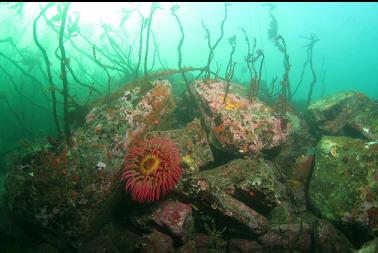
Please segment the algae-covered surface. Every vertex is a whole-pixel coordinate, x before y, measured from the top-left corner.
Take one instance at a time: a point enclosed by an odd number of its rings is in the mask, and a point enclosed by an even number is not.
[[[378,202],[377,194],[378,192],[377,171],[378,165],[377,154],[378,143],[371,142],[355,139],[348,137],[340,137],[324,136],[318,145],[315,153],[316,159],[313,173],[309,188],[309,197],[312,204],[319,212],[324,217],[334,222],[351,224],[358,223],[367,229],[376,230],[376,222],[371,214],[376,209]]]

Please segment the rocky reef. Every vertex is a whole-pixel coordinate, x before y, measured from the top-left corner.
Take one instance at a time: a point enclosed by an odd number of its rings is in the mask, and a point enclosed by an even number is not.
[[[94,107],[86,117],[86,123],[71,135],[71,144],[47,145],[26,153],[12,165],[6,180],[9,210],[5,217],[9,220],[0,224],[0,232],[12,221],[17,221],[19,229],[26,232],[32,230],[39,239],[38,250],[45,252],[279,252],[356,252],[375,252],[378,229],[378,180],[377,103],[358,93],[346,92],[315,101],[308,107],[308,116],[304,117],[290,108],[285,115],[278,114],[271,106],[257,99],[252,101],[232,90],[225,94],[225,81],[209,80],[195,80],[191,85],[192,104],[197,106],[197,117],[180,129],[169,123],[176,109],[171,92],[171,84],[167,81],[155,81],[149,90],[142,94],[138,88],[127,91],[109,107],[105,105]],[[159,200],[151,203],[135,203],[124,189],[121,179],[126,154],[137,140],[149,139],[154,137],[169,139],[174,142],[180,154],[182,174],[176,186]],[[158,165],[148,161],[153,155],[153,151],[144,161],[144,173],[153,173],[147,170]],[[8,230],[8,237],[17,237]],[[230,84],[240,89],[239,84]]]

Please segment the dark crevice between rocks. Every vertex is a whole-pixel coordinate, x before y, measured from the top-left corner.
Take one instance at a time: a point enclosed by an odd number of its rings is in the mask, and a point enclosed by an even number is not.
[[[323,135],[318,127],[318,123],[316,123],[312,116],[311,112],[306,109],[302,114],[303,120],[307,123],[309,134],[315,138],[315,143],[318,143],[322,137],[322,135]]]
[[[154,227],[155,224],[151,221],[147,220],[146,222],[147,222],[145,226],[144,225],[142,226],[136,222],[134,218],[137,217],[141,217],[146,214],[151,210],[155,209],[156,208],[158,204],[157,203],[153,203],[151,204],[137,204],[135,205],[139,205],[133,210],[129,213],[120,214],[120,219],[122,220],[120,224],[124,227],[126,227],[131,231],[139,235],[143,235],[143,234],[151,232],[151,227]]]
[[[235,198],[240,201],[244,203],[248,206],[264,216],[269,214],[276,206],[268,206],[263,202],[266,197],[263,192],[258,191],[254,191],[255,194],[253,198],[253,201],[251,201],[251,196],[246,192],[241,191],[240,189],[236,189],[234,195]]]
[[[308,180],[306,182],[304,190],[305,192],[304,196],[305,196],[306,209],[310,211],[318,216],[320,215],[313,212],[316,210],[312,210],[315,208],[312,208],[311,202],[309,198],[308,189],[309,191],[310,182],[311,182],[315,167],[316,157],[315,155],[313,162],[312,168],[310,174],[309,172]]]
[[[311,223],[311,232],[310,236],[311,234],[310,248],[310,252],[317,252],[316,250],[317,246],[316,242],[317,240],[316,231],[314,223]]]
[[[39,247],[37,246],[45,242],[41,240],[42,239],[36,237],[34,233],[32,233],[26,237],[18,238],[11,237],[0,235],[0,252],[10,252],[15,253],[28,252],[29,249]],[[66,252],[69,253],[69,251]]]
[[[112,220],[119,226],[121,226],[129,232],[139,236],[140,239],[144,235],[150,234],[155,230],[170,236],[173,241],[174,248],[177,248],[183,246],[184,242],[176,235],[170,231],[168,227],[159,225],[150,218],[155,209],[156,211],[160,203],[164,201],[169,200],[176,197],[173,191],[171,194],[168,194],[156,202],[139,204],[139,203],[132,202],[130,196],[126,196],[126,200],[121,202],[116,208],[117,210]],[[142,219],[139,223],[138,218]],[[144,215],[147,219],[143,219]],[[133,206],[130,209],[130,204]],[[181,199],[179,200],[184,203]],[[190,201],[187,202],[190,204]]]
[[[17,250],[13,252],[27,252],[28,249],[37,247],[39,244],[46,243],[52,245],[62,252],[68,252],[66,253],[76,252],[76,248],[73,244],[73,241],[78,241],[73,238],[68,238],[62,235],[40,227],[36,225],[17,219],[14,224],[23,229],[23,233],[21,234],[19,238],[14,238],[14,244],[20,244],[18,242],[22,241],[21,245],[16,246]]]
[[[274,158],[275,158],[280,154],[282,149],[282,145],[280,145],[275,147],[274,147],[270,149],[264,150],[263,153],[264,157],[265,155],[265,159],[270,160],[274,160]]]
[[[162,226],[158,226],[158,225],[154,223],[150,225],[152,227],[160,232],[170,236],[172,238],[173,242],[173,247],[176,248],[183,246],[184,243],[180,240],[180,238],[174,235],[168,228],[169,227]]]
[[[333,225],[337,228],[337,230],[344,235],[355,248],[359,248],[365,243],[375,238],[373,235],[369,235],[366,231],[366,228],[360,227],[356,225],[350,226],[352,225],[341,224],[327,220]],[[319,220],[323,219],[319,212],[311,205],[310,201],[307,201],[307,209],[316,216]],[[306,191],[306,195],[307,197],[307,193]]]
[[[256,240],[259,236],[251,231],[251,229],[246,228],[244,224],[229,217],[225,217],[218,213],[210,210],[203,213],[197,213],[195,217],[195,233],[203,233],[208,234],[205,228],[206,223],[209,227],[218,231],[224,231],[222,234],[222,239],[227,241],[232,238],[237,238],[249,240]],[[212,225],[212,221],[214,222]]]
[[[218,149],[212,145],[210,143],[210,148],[212,152],[214,159],[214,161],[210,163],[208,163],[205,167],[201,168],[201,171],[214,169],[215,168],[228,163],[235,159],[243,158],[243,156],[241,155],[237,155],[224,152],[222,150]]]
[[[346,124],[343,129],[343,131],[344,135],[348,136],[352,138],[356,138],[364,140],[369,140],[369,139],[365,137],[362,133],[354,128],[348,124]]]
[[[38,226],[29,222],[25,219],[21,219],[17,217],[13,210],[11,210],[8,204],[8,196],[6,192],[0,201],[0,216],[4,219],[0,227],[0,252],[26,252],[32,248],[37,248],[41,245],[46,244],[46,245],[50,244],[62,251],[68,253],[75,252],[75,248],[71,245],[71,238],[63,237],[59,234],[46,229],[40,226]],[[9,251],[5,251],[6,248]]]
[[[12,214],[8,207],[7,195],[2,195],[0,201],[0,216],[3,219],[0,225],[0,252],[12,252],[16,253],[21,252],[27,252],[30,248],[34,248],[41,244],[45,243],[45,241],[38,233],[41,229],[31,224],[26,222],[19,219],[15,219]]]
[[[344,234],[347,239],[357,248],[359,248],[365,243],[374,239],[374,236],[366,231],[366,228],[361,227],[356,224],[352,226],[351,225],[341,224],[334,223],[333,225],[340,231]]]
[[[132,223],[130,219],[130,214],[133,212],[139,212],[157,204],[158,203],[146,204],[137,204],[133,202],[129,194],[125,193],[122,188],[122,193],[123,195],[111,211],[110,209],[111,214],[104,225],[100,229],[96,230],[96,233],[82,241],[81,246],[78,250],[79,253],[100,252],[95,250],[107,247],[115,249],[114,247],[119,250],[118,252],[136,252],[136,240],[146,233],[146,231],[136,224]]]
[[[198,109],[192,105],[195,103],[191,100],[190,96],[187,92],[183,92],[179,97],[175,99],[176,103],[176,107],[173,113],[180,124],[177,126],[184,128],[188,123],[192,122],[195,118],[199,118],[200,116]]]

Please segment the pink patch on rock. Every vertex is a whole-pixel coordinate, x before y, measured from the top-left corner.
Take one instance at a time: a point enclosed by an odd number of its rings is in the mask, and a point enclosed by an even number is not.
[[[167,228],[173,235],[178,237],[182,240],[184,240],[190,231],[193,220],[192,217],[192,207],[186,204],[178,202],[170,201],[165,201],[160,204],[158,209],[153,213],[152,218],[156,224],[162,227]]]
[[[92,110],[86,115],[85,120],[87,124],[94,120],[96,117],[96,113],[95,115],[94,110]]]
[[[273,109],[263,102],[257,99],[251,101],[229,91],[225,101],[225,82],[219,81],[204,82],[196,79],[192,86],[193,92],[202,110],[201,115],[210,130],[210,140],[216,147],[230,153],[258,153],[265,149],[270,149],[277,146],[286,141],[290,134],[294,131],[287,119],[276,114]]]

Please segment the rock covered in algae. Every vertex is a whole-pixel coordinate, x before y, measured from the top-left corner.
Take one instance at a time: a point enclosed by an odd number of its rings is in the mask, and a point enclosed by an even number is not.
[[[308,195],[310,203],[321,216],[337,224],[342,224],[357,228],[369,233],[378,229],[378,143],[365,141],[342,136],[324,136],[317,146],[315,153],[315,165],[309,185]]]
[[[263,150],[272,148],[278,146],[283,142],[287,140],[288,136],[294,131],[293,127],[286,118],[276,115],[273,109],[257,99],[251,102],[237,94],[229,91],[225,98],[226,83],[219,80],[205,80],[207,81],[195,80],[191,87],[200,108],[201,115],[210,132],[210,141],[217,147],[225,151],[236,154],[239,153],[258,153]]]
[[[202,174],[209,180],[210,184],[215,185],[225,192],[249,206],[261,212],[265,213],[271,210],[275,207],[279,205],[284,198],[285,194],[285,188],[278,180],[277,172],[272,164],[262,159],[252,159],[248,160],[244,159],[235,159],[226,164],[210,170],[204,171]]]
[[[147,138],[154,136],[158,136],[162,138],[168,138],[174,141],[178,148],[179,149],[182,162],[187,165],[190,169],[195,170],[202,168],[214,161],[214,159],[206,133],[202,127],[200,122],[197,118],[191,122],[187,124],[185,128],[175,130],[161,131],[153,131],[147,134],[146,137]]]
[[[159,117],[167,110],[167,106],[171,92],[171,84],[167,81],[155,81],[151,89],[134,105],[131,98],[139,94],[138,90],[129,91],[122,97],[113,101],[110,109],[105,105],[93,108],[86,118],[86,124],[71,134],[71,145],[62,144],[57,150],[43,149],[29,154],[24,157],[11,168],[7,181],[10,207],[15,216],[21,219],[44,228],[47,235],[54,234],[62,235],[62,238],[80,238],[88,236],[104,223],[116,201],[121,195],[120,179],[123,169],[125,151],[130,143],[149,129],[152,121]]]
[[[197,173],[188,173],[184,171],[182,178],[175,192],[185,199],[189,199],[193,204],[205,211],[213,214],[229,224],[241,234],[246,233],[252,236],[264,234],[269,230],[270,225],[268,219],[256,209],[267,211],[278,204],[281,191],[280,186],[275,175],[270,172],[272,168],[263,161],[252,162],[248,160],[239,159],[231,162],[227,165]]]
[[[338,230],[329,222],[326,220],[320,219],[315,222],[313,230],[314,236],[313,235],[314,243],[314,247],[316,250],[316,252],[324,252],[347,253],[354,253],[353,246],[343,234]]]
[[[349,122],[348,123],[349,126],[366,138],[373,141],[378,141],[378,101],[375,101],[370,103],[366,106],[362,107],[359,113],[356,117],[355,117]]]
[[[312,119],[324,135],[325,134],[330,134],[353,135],[353,137],[357,136],[374,141],[378,141],[378,101],[372,101],[366,96],[360,93],[350,92],[341,92],[334,95],[320,99],[312,103],[308,108]]]
[[[373,239],[375,240],[370,241],[365,244],[357,251],[355,252],[360,253],[374,253],[378,252],[378,238]]]
[[[297,252],[310,252],[312,241],[312,230],[310,224],[305,224],[299,223],[297,224],[281,224],[273,226],[267,233],[259,237],[257,240],[262,246],[263,250],[260,252]]]

